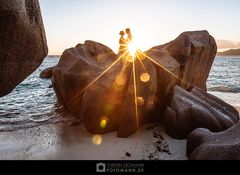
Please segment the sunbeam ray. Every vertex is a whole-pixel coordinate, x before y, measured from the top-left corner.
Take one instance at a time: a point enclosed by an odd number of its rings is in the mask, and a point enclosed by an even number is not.
[[[98,80],[105,74],[117,63],[128,53],[126,52],[123,54],[116,60],[106,69],[97,77],[91,82],[81,91],[77,94],[76,93],[76,97],[72,99],[71,103],[73,104],[77,98],[81,95]]]
[[[144,65],[141,59],[139,58],[138,51],[136,52],[136,56],[140,63],[145,72],[148,73],[145,66]]]
[[[123,51],[127,51],[129,49],[125,48],[122,48],[124,49],[120,49],[119,52]]]
[[[185,85],[187,85],[187,83],[186,83],[181,79],[166,68],[157,62],[155,60],[144,53],[140,51],[140,53],[144,56],[149,60],[161,68],[165,71],[169,73],[170,75],[174,76],[174,77]]]
[[[133,74],[134,88],[134,94],[135,106],[135,110],[136,118],[137,130],[139,127],[139,120],[138,109],[137,96],[137,92],[136,77],[136,73],[135,62],[134,60],[132,64],[133,66]]]

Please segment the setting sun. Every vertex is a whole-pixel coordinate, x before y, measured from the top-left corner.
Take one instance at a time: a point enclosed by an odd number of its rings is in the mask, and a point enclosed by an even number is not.
[[[130,54],[130,56],[135,57],[136,53],[139,48],[138,48],[136,43],[134,41],[130,43],[129,42],[128,49],[128,50]]]

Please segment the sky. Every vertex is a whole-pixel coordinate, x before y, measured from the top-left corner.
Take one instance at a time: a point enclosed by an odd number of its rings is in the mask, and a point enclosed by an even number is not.
[[[61,55],[65,49],[76,46],[79,43],[84,43],[85,40],[93,40],[105,44],[116,52],[118,51],[119,31],[126,29],[131,28],[135,42],[138,45],[139,49],[146,50],[154,46],[166,43],[174,39],[184,31],[203,30],[207,30],[217,41],[219,49],[234,48],[240,47],[240,24],[239,20],[240,14],[240,0],[59,0],[55,1],[49,0],[40,0],[40,4],[49,48],[49,55]]]

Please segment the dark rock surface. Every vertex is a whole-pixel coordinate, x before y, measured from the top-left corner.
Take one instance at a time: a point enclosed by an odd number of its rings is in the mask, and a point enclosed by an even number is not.
[[[187,143],[187,156],[192,160],[240,160],[240,123],[238,123],[229,129],[222,132],[216,133],[211,132],[207,129],[200,128],[195,130],[188,136]]]
[[[194,129],[199,128],[207,128],[214,132],[218,132],[223,131],[231,127],[235,124],[239,122],[239,115],[236,109],[223,101],[214,96],[207,93],[198,88],[194,88],[189,92],[186,91],[178,86],[174,88],[172,99],[170,105],[167,109],[165,113],[165,123],[167,132],[173,137],[183,139],[187,137]]]
[[[39,77],[42,78],[51,78],[52,76],[53,71],[54,67],[49,67],[51,68],[48,68],[44,70],[41,72]]]
[[[146,54],[155,61],[158,63],[154,64],[156,68],[158,77],[158,90],[156,95],[158,99],[156,106],[157,106],[157,116],[159,119],[159,115],[163,115],[166,108],[166,103],[169,99],[169,95],[172,91],[176,84],[186,90],[188,90],[193,87],[197,87],[205,91],[206,91],[206,82],[208,78],[210,70],[215,58],[217,50],[217,46],[214,38],[206,31],[195,31],[193,32],[184,32],[178,37],[174,40],[164,45],[154,47],[146,52]]]
[[[20,83],[40,66],[43,60],[47,55],[48,51],[45,33],[42,18],[39,4],[38,0],[19,0],[15,1],[7,0],[1,0],[0,3],[0,97],[5,95],[9,93]]]
[[[53,72],[52,82],[53,86],[58,98],[65,107],[85,124],[88,130],[94,133],[101,131],[109,132],[113,130],[112,128],[116,129],[116,122],[117,118],[116,114],[120,104],[122,103],[121,98],[121,94],[116,92],[112,93],[111,94],[111,90],[107,89],[109,84],[113,81],[114,77],[111,75],[116,67],[109,72],[103,77],[98,81],[91,86],[87,88],[86,87],[100,75],[107,67],[111,65],[116,58],[115,53],[110,49],[102,44],[90,41],[87,41],[83,44],[78,44],[75,48],[71,48],[64,51],[57,66],[55,68]],[[106,119],[106,122],[109,123],[104,129],[101,128],[100,123],[104,119]],[[110,119],[108,114],[107,119],[105,117],[108,113],[114,111],[113,115]],[[86,96],[86,98],[82,97]]]
[[[136,117],[136,113],[134,93],[134,85],[132,75],[132,64],[130,63],[125,64],[125,68],[124,70],[122,61],[116,62],[117,56],[110,48],[94,41],[87,41],[83,44],[79,44],[74,48],[70,48],[64,52],[58,64],[54,70],[52,80],[54,89],[59,99],[66,108],[83,122],[88,130],[93,133],[104,133],[118,130],[118,137],[126,137],[135,132],[142,121],[141,116],[146,116],[148,110],[146,101],[142,101],[141,103],[142,108],[138,110],[139,114],[137,119]],[[156,83],[154,84],[150,81],[146,83],[140,83],[140,79],[137,79],[138,87],[138,96],[141,97],[140,100],[145,99],[156,93]],[[149,73],[153,76],[150,78],[156,82],[156,74],[154,67],[146,61],[145,66],[149,69]],[[141,72],[140,63],[136,61],[136,76],[140,78]],[[107,70],[109,66],[111,69]],[[150,97],[149,100],[153,100]]]

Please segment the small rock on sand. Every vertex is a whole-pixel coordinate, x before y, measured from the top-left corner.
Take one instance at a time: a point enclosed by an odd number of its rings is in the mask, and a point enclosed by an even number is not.
[[[128,157],[131,157],[131,153],[127,152],[124,154]]]

